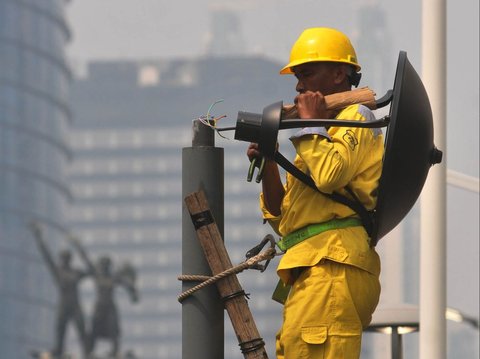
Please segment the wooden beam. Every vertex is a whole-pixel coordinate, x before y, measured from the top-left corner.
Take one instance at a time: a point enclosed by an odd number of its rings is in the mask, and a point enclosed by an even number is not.
[[[242,352],[245,359],[269,359],[265,350],[265,344],[258,331],[252,314],[249,308],[244,292],[236,275],[231,275],[219,280],[216,284],[221,298],[224,302],[225,308],[230,318]],[[215,275],[233,267],[220,233],[210,210],[208,202],[203,191],[199,191],[185,197],[184,201],[189,212],[192,218],[192,222],[195,228],[197,236],[213,275]]]

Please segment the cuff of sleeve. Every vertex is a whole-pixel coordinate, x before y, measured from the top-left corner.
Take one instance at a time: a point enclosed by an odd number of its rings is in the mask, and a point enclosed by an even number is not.
[[[261,193],[260,196],[260,208],[261,210],[264,223],[268,222],[274,231],[278,234],[279,234],[279,225],[281,218],[281,216],[275,216],[268,211],[264,203],[263,193]]]

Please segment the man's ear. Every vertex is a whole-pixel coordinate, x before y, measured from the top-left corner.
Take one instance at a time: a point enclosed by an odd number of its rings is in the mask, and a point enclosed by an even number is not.
[[[335,66],[333,71],[334,77],[334,84],[339,85],[345,82],[348,82],[348,74],[349,72],[348,65],[342,64],[337,64],[339,65]]]

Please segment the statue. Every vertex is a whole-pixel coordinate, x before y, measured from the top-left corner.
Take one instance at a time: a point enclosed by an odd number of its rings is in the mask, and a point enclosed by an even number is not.
[[[134,353],[134,352],[129,350],[129,351],[126,352],[124,357],[126,358],[124,359],[136,359],[136,357]]]
[[[132,302],[138,302],[138,294],[135,286],[136,278],[136,273],[133,267],[129,264],[123,265],[115,274],[112,270],[112,262],[109,257],[103,256],[99,258],[96,267],[92,262],[78,240],[74,238],[71,238],[72,243],[74,244],[88,268],[90,274],[93,278],[96,288],[96,299],[90,332],[87,339],[87,352],[90,357],[93,353],[97,339],[107,339],[111,341],[112,348],[110,355],[115,358],[118,354],[120,345],[120,329],[118,315],[114,299],[114,291],[117,286],[122,286],[128,291]]]
[[[51,254],[43,238],[42,230],[37,222],[32,222],[30,226],[39,249],[50,271],[58,289],[59,297],[56,314],[55,346],[52,350],[52,354],[53,358],[61,358],[64,354],[64,339],[68,323],[73,320],[76,328],[83,354],[86,355],[87,344],[84,318],[79,299],[78,288],[80,281],[86,277],[88,272],[73,268],[71,265],[72,253],[68,250],[63,250],[59,252],[59,261],[56,265]]]

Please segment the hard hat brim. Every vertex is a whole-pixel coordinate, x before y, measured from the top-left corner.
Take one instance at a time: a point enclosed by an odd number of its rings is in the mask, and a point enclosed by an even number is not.
[[[312,59],[305,59],[294,61],[291,62],[281,69],[279,73],[282,75],[290,74],[294,74],[291,68],[305,63],[316,62],[332,62],[345,63],[353,66],[354,67],[356,72],[358,72],[361,70],[361,66],[356,63],[350,61],[344,60],[338,60],[338,61],[327,58],[323,59],[319,58],[316,58]]]

